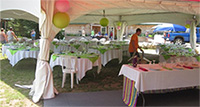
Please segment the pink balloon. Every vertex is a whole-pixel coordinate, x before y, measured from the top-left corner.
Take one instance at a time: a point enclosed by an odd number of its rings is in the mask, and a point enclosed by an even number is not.
[[[70,7],[69,2],[68,0],[57,0],[55,4],[56,9],[61,12],[67,12],[65,11],[69,10]]]

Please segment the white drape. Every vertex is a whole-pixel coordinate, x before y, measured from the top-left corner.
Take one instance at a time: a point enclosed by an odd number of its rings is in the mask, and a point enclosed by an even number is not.
[[[190,29],[190,44],[193,49],[196,49],[196,35],[197,37],[196,32],[196,21],[192,21],[192,23]]]
[[[126,25],[127,27],[127,22],[122,22],[121,29],[119,33],[119,37],[118,41],[122,41],[123,39],[123,35],[125,31]]]
[[[53,77],[51,69],[48,62],[47,61],[49,60],[49,56],[50,44],[52,40],[58,32],[60,29],[57,28],[53,25],[52,20],[54,12],[54,0],[41,0],[41,6],[42,8],[40,20],[40,27],[41,35],[40,46],[40,50],[37,63],[36,71],[35,75],[35,79],[33,83],[33,86],[30,93],[31,94],[33,95],[32,101],[36,103],[37,102],[41,99],[40,98],[46,99],[53,98],[57,92],[53,85]]]
[[[117,27],[118,27],[117,22],[114,22],[114,27],[116,28],[117,32],[117,41],[122,41],[123,39],[123,35],[125,31],[126,26],[128,25],[127,22],[123,21],[120,23],[122,23],[119,30]]]

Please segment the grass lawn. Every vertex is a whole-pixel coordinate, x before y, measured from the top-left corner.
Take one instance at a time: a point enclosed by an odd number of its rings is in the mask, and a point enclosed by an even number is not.
[[[28,89],[24,89],[14,86],[14,84],[27,85],[32,85],[32,83],[35,77],[36,59],[24,59],[20,61],[13,67],[12,67],[7,58],[2,56],[2,52],[0,52],[0,88],[0,105],[4,107],[8,106],[10,107],[21,106],[25,107],[36,106],[43,106],[43,101],[42,99],[39,103],[35,104],[31,101],[31,97],[28,95],[30,90]],[[118,76],[119,71],[122,65],[122,64],[127,63],[128,57],[124,57],[123,63],[119,64],[117,59],[115,59],[109,62],[106,66],[102,68],[100,74],[97,74],[97,67],[95,67],[87,72],[85,77],[81,80],[79,85],[75,84],[73,89],[70,88],[70,77],[68,74],[66,80],[65,87],[61,89],[62,75],[61,67],[59,66],[54,67],[53,73],[54,85],[57,90],[61,93],[76,92],[88,92],[95,91],[116,90],[122,90],[123,78],[122,76]],[[1,49],[1,44],[0,47]]]

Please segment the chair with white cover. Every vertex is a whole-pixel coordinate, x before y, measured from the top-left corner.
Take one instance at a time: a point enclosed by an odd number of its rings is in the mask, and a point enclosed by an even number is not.
[[[103,43],[107,40],[105,38],[101,38],[99,41],[102,43]]]
[[[96,38],[94,38],[90,41],[94,41],[98,42],[99,40]]]
[[[77,63],[77,57],[73,56],[69,56],[65,55],[61,57],[61,63],[63,75],[62,83],[62,87],[63,89],[66,78],[66,74],[68,74],[66,73],[71,74],[71,88],[73,88],[74,74],[75,73],[77,72],[77,67],[76,69],[77,65],[76,67]],[[78,85],[78,79],[76,76],[76,81]]]

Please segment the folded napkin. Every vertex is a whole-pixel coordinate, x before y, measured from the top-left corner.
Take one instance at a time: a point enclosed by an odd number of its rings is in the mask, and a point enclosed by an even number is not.
[[[84,42],[87,46],[90,42],[88,41],[84,41]]]
[[[56,43],[58,42],[52,42],[52,43],[56,48],[60,45]]]
[[[162,54],[162,55],[166,61],[167,60],[170,58],[170,55],[168,55]]]
[[[78,44],[74,44],[73,47],[77,49],[81,46]]]
[[[184,68],[193,69],[193,67],[183,65]]]
[[[24,47],[20,47],[22,48],[14,49],[9,49],[10,53],[13,55],[18,51],[25,49]]]
[[[39,48],[32,48],[29,50],[34,51],[39,50]]]
[[[9,49],[10,53],[13,55],[18,51],[20,51],[18,49],[16,50]]]
[[[85,58],[89,59],[92,63],[96,62],[96,61],[99,57],[99,55],[92,55],[92,56],[88,54],[84,54],[79,57],[84,58]]]
[[[98,51],[102,54],[103,54],[108,50],[106,49],[98,48]]]
[[[38,45],[39,43],[40,42],[35,42],[35,45]]]
[[[163,68],[168,70],[172,70],[173,69],[163,66]]]
[[[142,67],[140,67],[138,68],[144,71],[148,71],[148,70]]]
[[[199,63],[200,61],[200,56],[197,56],[196,58]]]
[[[52,55],[53,62],[54,61],[56,60],[58,56],[56,55]]]

